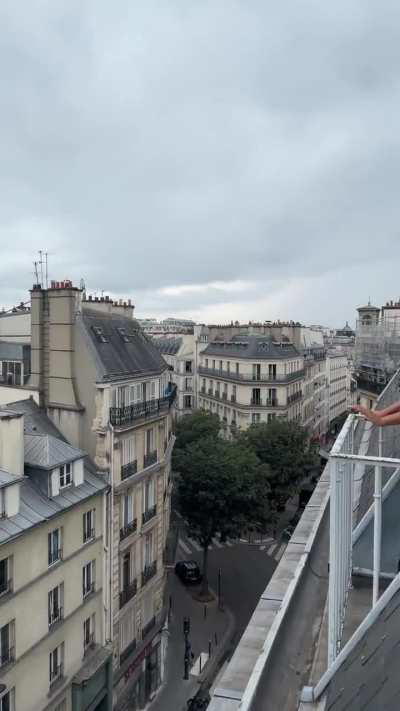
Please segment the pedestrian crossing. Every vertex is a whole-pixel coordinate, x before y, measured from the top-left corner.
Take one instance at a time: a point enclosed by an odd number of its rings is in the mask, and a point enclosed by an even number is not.
[[[227,547],[232,547],[238,545],[250,545],[253,547],[257,546],[259,550],[278,563],[281,559],[287,547],[287,543],[283,543],[270,537],[251,542],[245,539],[227,539],[223,542],[214,536],[211,544],[208,549],[209,551],[215,549],[221,549]],[[186,534],[181,534],[178,540],[178,546],[181,552],[186,556],[191,556],[196,553],[202,553],[202,548],[198,542]]]

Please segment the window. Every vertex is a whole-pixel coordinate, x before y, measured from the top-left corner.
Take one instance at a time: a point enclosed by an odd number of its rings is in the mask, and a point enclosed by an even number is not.
[[[185,361],[185,372],[187,373],[191,373],[192,371],[192,361]]]
[[[0,628],[0,668],[14,661],[14,633],[15,629],[14,620],[13,622],[8,623]]]
[[[104,335],[103,330],[101,327],[92,326],[92,329],[95,335],[97,340],[102,343],[106,343],[108,342],[108,338]]]
[[[135,639],[135,612],[133,608],[130,608],[120,621],[120,633],[119,637],[120,645],[120,653],[127,649],[131,644],[134,649],[133,643]]]
[[[12,570],[11,572],[12,564],[12,558],[8,557],[0,560],[0,596],[7,593],[11,591],[12,587]]]
[[[6,516],[6,502],[5,489],[0,489],[0,518],[5,518]]]
[[[154,507],[155,503],[155,483],[154,478],[149,478],[151,479],[147,479],[144,485],[144,512]]]
[[[253,413],[252,416],[252,424],[256,424],[260,422],[260,413]]]
[[[135,456],[135,437],[133,436],[122,440],[122,465],[130,464],[135,461],[136,457]]]
[[[185,378],[185,389],[188,390],[192,390],[192,378]]]
[[[92,509],[83,514],[83,541],[84,543],[91,540],[95,537],[95,509]]]
[[[71,463],[67,463],[67,464],[60,466],[60,489],[71,485],[72,483],[72,465]]]
[[[64,642],[51,652],[49,656],[49,678],[50,686],[59,679],[62,678],[63,674],[64,648]]]
[[[91,647],[95,644],[95,613],[89,617],[83,622],[83,640],[84,654]]]
[[[56,529],[48,534],[48,564],[49,566],[62,559],[62,555],[61,542],[61,529]]]
[[[23,385],[22,370],[22,366],[21,362],[15,361],[2,361],[1,373],[0,380],[1,381],[8,385]]]
[[[153,533],[148,533],[145,537],[143,555],[144,553],[144,566],[146,567],[151,565],[153,561]]]
[[[239,375],[239,363],[236,363],[236,374]]]
[[[2,695],[0,695],[0,711],[15,711],[15,693],[13,689],[7,691]]]
[[[268,373],[269,379],[275,380],[276,378],[276,364],[269,364],[268,369],[269,372]]]
[[[192,396],[188,395],[184,395],[184,408],[187,409],[191,409],[192,407]]]
[[[125,494],[122,499],[122,516],[123,526],[126,527],[133,521],[134,515],[133,495],[131,493]]]
[[[261,392],[259,388],[253,388],[252,391],[251,404],[256,405],[260,405],[261,403]]]
[[[205,367],[208,368],[209,366],[209,362],[207,358],[205,360]]]
[[[253,364],[252,369],[252,376],[253,380],[260,380],[261,374],[261,368],[260,364]]]
[[[227,372],[230,373],[230,361],[227,361]]]
[[[63,613],[63,585],[62,583],[49,591],[48,596],[48,623],[49,627],[62,619]]]
[[[212,362],[212,367],[215,371],[215,365],[216,361],[214,359]]]
[[[223,369],[223,362],[221,359],[219,362],[219,370],[222,371]]]
[[[154,428],[151,428],[146,431],[146,454],[149,454],[153,452],[155,448],[155,435]]]
[[[95,561],[92,561],[83,566],[82,573],[83,594],[83,598],[87,597],[91,593],[95,590]]]

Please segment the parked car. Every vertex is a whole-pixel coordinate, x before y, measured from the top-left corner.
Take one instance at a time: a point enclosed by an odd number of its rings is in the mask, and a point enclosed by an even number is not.
[[[175,568],[175,572],[182,582],[188,584],[195,584],[201,582],[202,578],[199,567],[196,561],[190,560],[186,561],[180,561],[176,563]]]

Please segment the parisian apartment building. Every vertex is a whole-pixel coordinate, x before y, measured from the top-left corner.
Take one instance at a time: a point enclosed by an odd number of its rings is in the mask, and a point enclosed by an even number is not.
[[[285,417],[289,420],[300,421],[302,410],[302,382],[304,378],[304,366],[303,357],[289,340],[276,341],[267,336],[246,336],[237,335],[228,340],[215,340],[208,344],[200,355],[200,364],[198,369],[199,383],[199,407],[218,415],[227,434],[237,429],[245,429],[251,424],[270,421],[277,417]]]
[[[171,381],[168,365],[133,317],[134,307],[130,302],[114,302],[107,297],[92,298],[68,282],[53,282],[47,290],[36,284],[31,293],[30,375],[23,387],[0,385],[0,399],[5,391],[9,399],[32,398],[71,446],[86,453],[94,468],[109,484],[103,515],[107,542],[104,548],[104,565],[106,584],[104,590],[104,640],[112,646],[113,706],[119,710],[143,708],[154,695],[163,681],[166,646],[164,593],[166,577],[163,558],[169,524],[171,481],[170,461],[174,441],[171,424],[176,389]]]
[[[112,711],[112,647],[106,643],[104,602],[107,579],[104,568],[103,551],[106,541],[103,512],[109,487],[106,481],[88,462],[85,452],[69,444],[47,416],[32,400],[28,399],[0,408],[0,681],[5,688],[0,695],[0,708],[4,711],[65,711],[94,708],[100,711]]]

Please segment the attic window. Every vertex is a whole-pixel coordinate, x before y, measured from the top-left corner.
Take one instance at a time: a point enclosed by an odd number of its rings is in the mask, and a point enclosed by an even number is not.
[[[131,341],[131,337],[130,334],[127,333],[125,328],[117,328],[117,331],[120,337],[125,343],[129,343]]]
[[[108,338],[104,335],[102,328],[95,326],[92,327],[94,334],[95,334],[98,341],[102,343],[106,343],[108,342]]]

